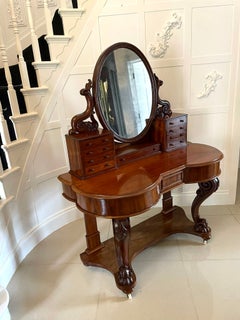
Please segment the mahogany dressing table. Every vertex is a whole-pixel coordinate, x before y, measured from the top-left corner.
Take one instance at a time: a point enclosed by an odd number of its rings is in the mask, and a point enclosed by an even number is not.
[[[135,256],[145,249],[171,234],[180,233],[188,233],[201,237],[205,244],[211,237],[211,230],[206,220],[199,216],[199,206],[219,187],[220,164],[223,154],[217,149],[207,145],[187,142],[187,114],[173,114],[169,102],[160,98],[158,93],[162,82],[154,75],[148,62],[139,49],[128,43],[117,43],[104,51],[99,58],[95,67],[92,81],[89,80],[81,94],[85,96],[87,101],[86,111],[73,117],[70,130],[66,137],[70,166],[70,171],[58,177],[62,184],[64,197],[74,202],[84,216],[86,232],[86,249],[80,256],[85,265],[105,268],[114,275],[117,287],[130,297],[136,282],[136,276],[131,264]],[[181,184],[198,183],[198,189],[191,208],[192,220],[187,218],[183,209],[173,204],[171,190],[181,185]],[[159,201],[162,196],[162,209],[160,213],[131,228],[130,217],[141,214],[149,209]],[[97,226],[97,217],[112,219],[114,238],[102,242]],[[101,124],[101,129],[95,117],[95,111]]]

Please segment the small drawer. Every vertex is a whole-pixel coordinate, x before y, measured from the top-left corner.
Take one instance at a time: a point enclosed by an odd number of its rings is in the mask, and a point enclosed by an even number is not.
[[[183,115],[181,116],[167,119],[166,124],[166,128],[167,130],[173,127],[178,127],[182,129],[186,129],[186,127],[187,119],[185,115]]]
[[[88,149],[92,150],[96,148],[103,147],[108,148],[112,146],[113,144],[113,137],[111,136],[107,136],[103,137],[98,137],[93,139],[89,139],[85,141],[82,142],[82,148],[86,149],[87,151]]]
[[[113,160],[111,161],[107,161],[96,165],[85,167],[85,172],[87,177],[88,176],[96,174],[99,172],[107,170],[115,167],[115,161]]]
[[[168,129],[166,133],[167,137],[169,137],[169,139],[177,138],[182,137],[186,137],[186,130],[178,127],[175,127],[171,129]]]
[[[163,177],[161,181],[161,192],[164,192],[180,185],[183,183],[183,173],[182,171],[178,171],[180,172],[173,173]]]
[[[99,147],[91,149],[85,150],[84,149],[82,156],[84,160],[84,161],[94,157],[100,157],[106,154],[114,156],[114,150],[113,146],[105,146],[103,147]]]
[[[84,157],[83,160],[83,164],[87,166],[105,162],[107,161],[114,160],[115,156],[114,152],[112,151],[113,152],[106,153],[94,154],[94,152],[91,156],[87,157]]]
[[[167,142],[166,151],[169,151],[184,147],[185,147],[187,143],[184,137],[183,139],[180,138],[176,138],[178,139],[169,139]]]

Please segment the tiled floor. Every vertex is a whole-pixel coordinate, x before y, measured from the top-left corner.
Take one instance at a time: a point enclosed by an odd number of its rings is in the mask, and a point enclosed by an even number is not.
[[[82,219],[70,224],[59,230],[40,243],[28,256],[21,265],[12,279],[8,287],[10,302],[9,308],[13,320],[116,320],[120,319],[153,320],[240,320],[240,195],[235,206],[214,206],[201,208],[201,216],[206,217],[212,229],[213,239],[205,246],[199,239],[190,235],[175,235],[146,250],[134,260],[133,266],[137,276],[137,284],[134,291],[132,300],[128,300],[124,294],[115,287],[114,279],[110,273],[102,269],[83,266],[79,258],[79,253],[85,249],[84,229]],[[110,222],[100,219],[100,227],[104,239],[111,234],[111,227]]]

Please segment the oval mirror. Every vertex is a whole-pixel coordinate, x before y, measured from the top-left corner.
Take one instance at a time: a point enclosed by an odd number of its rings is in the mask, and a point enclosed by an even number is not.
[[[96,108],[97,114],[102,125],[113,132],[116,139],[125,142],[136,141],[143,137],[150,125],[154,114],[153,105],[156,106],[155,87],[154,76],[150,66],[145,57],[138,48],[128,43],[117,43],[104,51],[99,58],[95,67],[93,77],[93,94],[95,98]]]

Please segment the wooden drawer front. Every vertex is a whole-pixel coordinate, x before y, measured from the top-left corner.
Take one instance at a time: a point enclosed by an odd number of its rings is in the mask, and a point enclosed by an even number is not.
[[[99,163],[104,163],[102,162],[110,161],[115,159],[115,155],[114,151],[108,152],[95,153],[94,151],[89,155],[87,155],[83,157],[83,164],[87,166],[90,166],[95,165]]]
[[[186,135],[186,125],[182,126],[181,128],[181,126],[173,127],[166,130],[166,135],[169,136],[169,140],[170,139],[178,137],[185,137]]]
[[[83,158],[86,159],[92,158],[94,157],[98,157],[96,156],[108,153],[106,154],[114,154],[114,147],[113,145],[109,145],[105,146],[99,146],[94,148],[88,149],[83,150],[82,155]]]
[[[173,173],[163,177],[161,183],[161,193],[165,192],[166,191],[170,190],[175,187],[182,184],[183,182],[183,172],[181,171],[177,171],[179,172]]]
[[[109,135],[109,136],[94,138],[95,139],[90,139],[81,142],[81,148],[83,148],[87,153],[87,150],[94,150],[96,147],[97,149],[102,146],[102,148],[107,147],[113,148],[112,147],[114,144],[113,137]]]
[[[186,146],[187,144],[186,140],[184,139],[170,139],[172,140],[168,140],[166,144],[166,150],[164,151],[170,151],[178,149]]]
[[[96,165],[90,166],[85,166],[85,175],[88,176],[94,175],[98,173],[98,172],[102,172],[104,171],[115,167],[115,160],[111,160],[113,161],[106,161],[102,163]]]
[[[174,127],[178,127],[182,129],[186,130],[187,119],[186,115],[181,115],[183,116],[174,117],[176,118],[171,118],[167,119],[166,124],[166,129],[167,131],[172,128]]]
[[[129,162],[134,161],[135,161],[136,157],[138,159],[155,154],[160,152],[160,144],[156,144],[152,145],[148,145],[144,147],[137,149],[133,150],[135,149],[133,148],[132,152],[126,153],[121,154],[117,156],[116,161],[117,159],[117,165],[121,166],[122,165]]]

